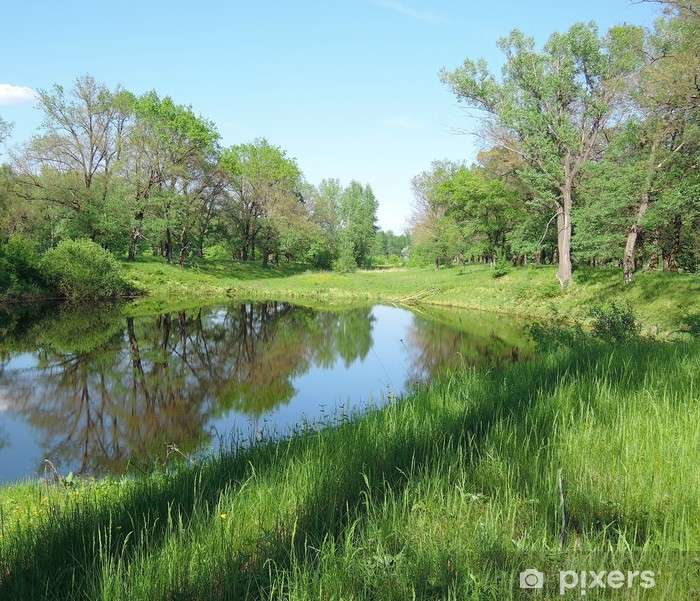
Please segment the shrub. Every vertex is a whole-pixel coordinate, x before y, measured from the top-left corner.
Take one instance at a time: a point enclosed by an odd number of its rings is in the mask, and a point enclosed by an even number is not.
[[[231,251],[223,244],[215,244],[204,248],[203,252],[204,258],[208,260],[226,260],[231,258]]]
[[[508,274],[512,269],[512,265],[504,256],[500,256],[497,260],[494,265],[494,269],[492,273],[492,278],[499,278],[504,276]]]
[[[120,265],[111,253],[92,241],[85,239],[78,240],[64,240],[56,247],[45,254],[41,263],[43,272],[47,280],[61,295],[71,299],[94,299],[115,297],[128,291],[128,287],[122,277]]]
[[[590,311],[590,316],[593,320],[592,325],[592,330],[595,336],[604,340],[614,342],[623,342],[638,337],[640,333],[640,325],[634,311],[630,306],[614,301],[607,305],[602,305],[594,306]]]
[[[404,265],[404,260],[401,256],[397,255],[385,255],[379,256],[372,257],[372,266],[377,267],[400,267]]]
[[[26,292],[40,290],[45,287],[46,282],[40,267],[40,256],[34,243],[26,238],[18,237],[12,237],[5,244],[0,246],[0,291],[12,294],[20,294]]]
[[[341,240],[338,259],[333,264],[333,269],[338,272],[345,273],[353,271],[357,268],[357,264],[353,252],[352,244],[345,240]]]

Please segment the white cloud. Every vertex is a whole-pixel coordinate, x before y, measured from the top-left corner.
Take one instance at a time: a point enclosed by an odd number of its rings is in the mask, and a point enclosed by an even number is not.
[[[25,86],[20,86],[4,83],[0,83],[0,105],[8,105],[19,104],[33,101],[36,97],[36,93],[32,88]]]
[[[391,10],[399,14],[418,20],[430,23],[442,23],[447,20],[443,17],[430,11],[425,11],[413,8],[398,0],[376,0],[377,5],[386,9]]]

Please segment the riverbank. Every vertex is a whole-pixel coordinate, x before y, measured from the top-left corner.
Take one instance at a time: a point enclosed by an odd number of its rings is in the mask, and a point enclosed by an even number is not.
[[[570,347],[540,355],[538,360],[490,370],[443,374],[433,384],[384,409],[342,420],[320,431],[306,430],[280,443],[270,442],[194,464],[184,461],[148,475],[90,483],[26,484],[1,489],[0,597],[4,599],[209,599],[282,598],[293,599],[520,598],[518,572],[533,567],[546,573],[547,598],[559,598],[555,573],[559,570],[652,570],[657,584],[650,590],[635,588],[627,598],[679,599],[698,587],[700,480],[697,469],[700,435],[699,344],[639,341],[613,347],[583,340]]]
[[[228,261],[209,261],[184,269],[155,260],[143,260],[136,263],[124,263],[127,281],[147,295],[129,309],[133,311],[152,311],[204,300],[215,302],[232,297],[256,299],[304,300],[317,303],[363,301],[380,301],[410,304],[425,304],[500,312],[530,318],[547,319],[558,316],[571,320],[586,320],[591,306],[614,301],[631,304],[646,333],[662,336],[677,335],[700,328],[700,276],[663,273],[640,273],[630,286],[623,285],[619,270],[581,269],[576,272],[573,285],[567,291],[561,292],[551,266],[537,266],[518,268],[499,278],[492,278],[492,267],[478,265],[444,269],[412,268],[360,271],[344,274],[340,273],[309,271],[303,264],[264,268],[255,263],[245,264]]]

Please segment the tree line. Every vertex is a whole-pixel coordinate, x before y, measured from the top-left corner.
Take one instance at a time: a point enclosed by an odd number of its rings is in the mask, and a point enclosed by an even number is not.
[[[137,95],[120,88],[110,89],[90,76],[82,76],[68,90],[59,85],[37,92],[37,105],[44,117],[39,131],[26,145],[10,153],[10,160],[0,169],[0,261],[11,262],[13,252],[2,252],[3,243],[19,238],[28,241],[42,253],[65,240],[86,239],[119,256],[133,260],[148,253],[182,265],[205,254],[206,249],[240,260],[257,260],[262,262],[299,261],[321,268],[349,269],[369,265],[377,248],[377,200],[370,186],[354,181],[344,187],[335,179],[325,179],[317,187],[306,181],[296,160],[283,149],[263,139],[224,147],[215,125],[186,106],[153,92]],[[6,138],[11,128],[7,122],[0,120],[0,137]]]
[[[573,25],[566,33],[554,33],[540,50],[533,39],[516,30],[498,42],[505,59],[500,77],[490,72],[485,61],[468,59],[456,69],[442,71],[441,79],[466,106],[476,111],[481,120],[484,148],[473,165],[440,160],[412,180],[417,205],[412,224],[413,257],[420,262],[449,263],[469,261],[558,264],[557,277],[564,288],[570,283],[575,265],[620,266],[628,283],[639,268],[695,272],[700,262],[700,130],[697,123],[700,104],[700,3],[696,0],[662,0],[662,13],[651,30],[629,25],[614,26],[602,34],[594,23]]]

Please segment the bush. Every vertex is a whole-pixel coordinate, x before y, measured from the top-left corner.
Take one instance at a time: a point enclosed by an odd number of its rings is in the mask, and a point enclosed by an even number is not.
[[[12,237],[8,242],[0,246],[0,292],[12,294],[20,294],[43,289],[47,284],[40,267],[40,256],[33,241],[20,237]]]
[[[338,272],[345,273],[353,271],[357,268],[357,264],[353,252],[352,244],[345,240],[342,240],[340,246],[338,259],[333,263],[333,269]]]
[[[593,320],[592,325],[592,330],[595,336],[604,340],[614,342],[622,342],[639,337],[640,331],[640,325],[632,308],[628,305],[618,303],[614,301],[607,305],[602,305],[594,306],[590,311],[590,316]]]
[[[401,256],[397,255],[384,255],[380,256],[373,256],[371,262],[372,266],[377,267],[399,267],[403,266],[405,262]]]
[[[112,298],[128,292],[128,287],[122,277],[120,265],[111,253],[92,241],[85,239],[79,240],[65,240],[59,243],[57,247],[47,252],[41,262],[43,272],[48,282],[62,296],[72,299],[89,299]]]
[[[232,252],[223,244],[215,244],[204,248],[203,252],[204,258],[208,260],[226,260],[231,259]]]
[[[504,256],[499,257],[494,265],[494,269],[492,273],[492,278],[499,278],[504,276],[508,274],[512,269],[512,265]]]

